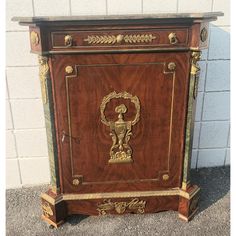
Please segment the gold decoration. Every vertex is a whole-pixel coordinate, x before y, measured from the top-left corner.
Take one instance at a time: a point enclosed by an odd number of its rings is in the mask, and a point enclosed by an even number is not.
[[[121,43],[124,38],[124,36],[119,34],[119,35],[116,36],[116,39],[117,43]]]
[[[188,186],[190,182],[191,181],[186,181],[188,182],[182,182],[182,184],[181,188],[186,191]]]
[[[74,184],[72,185],[79,185],[80,184],[80,180],[78,179],[74,179],[72,183]]]
[[[65,71],[67,74],[71,74],[73,71],[73,67],[71,66],[66,66]]]
[[[70,35],[66,35],[64,39],[64,42],[65,46],[69,47],[72,46],[73,40],[72,36]]]
[[[192,135],[191,135],[193,131],[192,125],[193,117],[194,98],[196,97],[197,89],[198,76],[199,74],[200,68],[197,64],[197,61],[200,60],[200,51],[196,51],[192,52],[192,59],[190,77],[189,90],[188,103],[187,118],[185,132],[185,138],[184,159],[183,176],[183,180],[182,185],[184,190],[187,186],[189,179],[189,172],[190,168],[189,168],[191,156],[192,148]]]
[[[99,204],[97,209],[99,213],[99,215],[103,215],[107,214],[107,211],[110,211],[115,210],[118,214],[122,214],[128,209],[132,211],[135,210],[137,214],[138,213],[144,213],[144,210],[146,205],[146,201],[142,200],[137,199],[139,198],[135,198],[128,202],[112,202],[111,199],[106,199],[102,202],[104,203]]]
[[[200,52],[193,52],[192,55],[192,60],[191,73],[195,78],[194,87],[193,94],[194,100],[197,96],[198,86],[199,77],[200,67],[197,62],[199,59],[200,61],[201,56]]]
[[[44,202],[42,205],[43,214],[47,217],[49,217],[53,215],[53,212],[49,204],[50,203]]]
[[[51,191],[56,194],[60,192],[60,188],[59,188],[56,186],[51,186]]]
[[[31,31],[30,36],[31,44],[35,46],[39,44],[39,38],[37,32],[33,31]]]
[[[169,179],[169,175],[167,174],[165,174],[162,176],[163,180],[167,181]]]
[[[38,58],[39,64],[39,76],[41,85],[42,99],[44,104],[48,103],[47,102],[47,79],[49,76],[49,72],[48,59],[47,57],[39,56],[39,60]]]
[[[178,43],[178,39],[177,38],[176,33],[173,33],[173,32],[168,35],[168,36],[170,43],[170,44],[174,44]]]
[[[200,68],[198,64],[197,63],[201,58],[201,53],[198,51],[194,52],[192,52],[192,60],[191,69],[191,73],[192,75],[196,75],[200,70]]]
[[[131,127],[136,124],[139,120],[140,116],[140,104],[139,100],[137,96],[133,96],[127,92],[123,92],[117,93],[114,91],[103,98],[102,102],[100,106],[101,118],[101,122],[106,125],[110,127],[111,135],[113,143],[110,152],[110,156],[109,163],[117,163],[132,162],[132,150],[128,143],[132,134]],[[115,112],[119,114],[118,116],[118,120],[114,122],[115,121],[107,121],[104,113],[107,103],[109,103],[111,99],[117,99],[119,98],[130,99],[132,103],[134,103],[136,109],[136,113],[135,117],[133,121],[124,121],[123,115],[127,112],[127,108],[123,103],[115,108]]]
[[[92,35],[83,40],[89,44],[111,44],[120,43],[123,41],[126,43],[148,43],[152,42],[152,40],[156,39],[156,36],[154,36],[151,34],[146,34],[128,35],[122,35],[120,34],[116,36],[114,35]]]
[[[166,190],[148,191],[142,191],[122,192],[114,192],[100,193],[70,194],[64,194],[58,195],[57,199],[55,199],[45,193],[41,194],[41,198],[45,200],[51,204],[52,205],[54,205],[62,201],[75,200],[86,200],[110,198],[129,198],[144,197],[148,197],[169,196],[180,196],[189,199],[193,198],[198,192],[199,194],[200,188],[198,187],[194,189],[189,193],[179,188],[174,188]]]
[[[173,62],[168,63],[168,66],[167,66],[169,70],[175,70],[176,66],[177,65]]]
[[[147,35],[149,34],[145,34],[140,35],[128,35],[124,36],[124,41],[127,43],[137,43],[135,42],[140,43],[140,42],[144,43],[142,42],[147,43],[152,42],[152,40],[156,39],[156,36],[154,36],[151,34]]]
[[[208,36],[208,32],[206,28],[205,27],[203,28],[202,29],[200,33],[200,38],[202,42],[205,42],[207,40]]]

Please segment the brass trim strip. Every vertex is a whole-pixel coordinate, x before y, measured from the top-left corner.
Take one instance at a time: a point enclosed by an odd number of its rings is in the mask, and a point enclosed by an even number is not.
[[[198,188],[194,191],[192,193],[188,193],[178,188],[174,189],[166,190],[155,191],[151,191],[133,192],[118,192],[104,193],[100,193],[80,194],[64,194],[63,196],[63,200],[89,200],[107,198],[121,198],[140,197],[146,197],[165,196],[175,196],[175,195],[183,197],[187,199],[191,199],[196,193],[200,191],[200,188]]]
[[[64,200],[63,197],[63,195],[60,195],[55,198],[57,199],[52,198],[52,197],[45,193],[42,193],[41,196],[41,198],[53,205],[54,205]]]
[[[161,48],[148,48],[131,49],[127,49],[105,50],[53,50],[41,52],[41,53],[39,51],[39,54],[68,54],[68,53],[73,54],[79,54],[92,53],[90,54],[99,53],[118,53],[137,52],[158,52],[173,51],[171,52],[180,51],[188,51],[192,50],[188,47],[182,47],[176,48],[178,47],[165,48],[161,47]],[[32,53],[36,53],[38,52],[34,51],[31,50]]]
[[[162,48],[154,48],[132,49],[128,49],[104,50],[62,50],[58,50],[40,51],[36,51],[32,50],[29,52],[36,54],[42,55],[45,56],[49,55],[66,54],[70,53],[71,54],[83,54],[110,53],[119,53],[138,52],[172,52],[179,51],[184,52],[194,50],[199,50],[199,48],[189,47],[176,47],[166,48],[160,47]]]
[[[200,190],[200,188],[198,187],[195,189],[193,189],[195,190],[189,193],[181,189],[180,190],[179,196],[183,197],[187,199],[190,199],[194,197],[192,196],[195,196]]]
[[[183,190],[187,190],[187,187],[190,182],[191,181],[186,181],[188,182],[182,182],[182,188]]]
[[[60,195],[55,199],[51,197],[45,193],[41,194],[41,198],[42,198],[51,204],[54,205],[64,200],[66,201],[71,200],[91,200],[107,198],[121,198],[142,197],[147,197],[168,196],[179,196],[183,197],[187,199],[191,199],[194,196],[201,190],[198,186],[195,190],[189,193],[179,188],[175,188],[167,190],[151,191],[145,191],[139,192],[141,191],[127,192],[120,192],[100,193],[95,193],[75,194],[62,194]]]
[[[103,193],[99,193],[81,194],[67,194],[63,195],[63,200],[89,200],[107,198],[123,198],[138,197],[142,197],[161,196],[170,196],[179,195],[180,192],[179,189],[173,189],[175,190],[170,190],[152,191],[134,192],[119,192]]]

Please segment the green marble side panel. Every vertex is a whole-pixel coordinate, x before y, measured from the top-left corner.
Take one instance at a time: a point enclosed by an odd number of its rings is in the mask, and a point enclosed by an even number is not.
[[[198,52],[192,52],[192,62],[190,75],[189,88],[188,103],[187,116],[185,134],[185,147],[184,154],[183,173],[183,177],[182,181],[185,185],[190,182],[191,157],[192,153],[193,134],[194,128],[194,121],[196,102],[196,97],[198,86],[199,75],[200,69],[198,65],[197,66],[197,62],[200,58],[200,51],[196,51]]]
[[[48,148],[48,152],[50,165],[51,185],[54,189],[59,189],[60,187],[59,177],[58,158],[58,154],[56,138],[56,131],[55,127],[54,110],[53,102],[52,89],[52,85],[50,77],[50,73],[48,63],[48,58],[39,56],[39,74],[40,78],[41,86],[43,101],[44,113],[46,129],[47,140]]]

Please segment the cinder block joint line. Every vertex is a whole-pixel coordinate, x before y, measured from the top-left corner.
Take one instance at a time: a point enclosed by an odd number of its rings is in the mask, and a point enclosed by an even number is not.
[[[38,65],[19,65],[9,66],[9,65],[5,67],[7,68],[16,68],[14,67],[19,68],[32,67],[38,67]]]
[[[71,0],[69,0],[69,14],[71,17],[72,13]]]
[[[212,0],[211,7],[211,12],[213,12],[214,4],[214,0]]]
[[[213,149],[211,150],[218,149],[222,149],[222,150],[227,148],[227,146],[223,147],[202,147],[204,148],[199,147],[198,150],[210,150]]]
[[[13,33],[24,32],[28,32],[28,28],[27,30],[6,30],[6,33]]]
[[[41,97],[32,97],[30,98],[9,98],[9,101],[13,101],[22,100],[41,100]]]
[[[108,0],[106,0],[105,3],[106,11],[106,15],[108,15]]]
[[[32,4],[33,16],[35,16],[35,7],[34,0],[32,0]]]

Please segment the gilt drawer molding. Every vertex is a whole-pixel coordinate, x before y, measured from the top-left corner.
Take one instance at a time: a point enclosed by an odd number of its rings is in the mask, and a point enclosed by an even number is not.
[[[29,27],[31,52],[39,56],[39,74],[46,125],[51,175],[51,187],[41,195],[42,207],[42,219],[56,228],[63,223],[68,215],[76,214],[95,215],[135,213],[140,214],[171,210],[178,211],[180,218],[188,222],[197,211],[201,188],[191,183],[190,174],[193,128],[200,67],[198,63],[201,56],[201,50],[208,47],[209,23],[224,15],[220,11],[210,13],[187,13],[148,15],[57,17],[16,17],[12,19]]]

